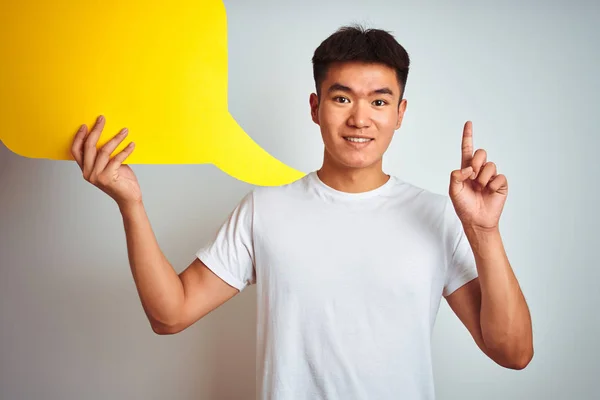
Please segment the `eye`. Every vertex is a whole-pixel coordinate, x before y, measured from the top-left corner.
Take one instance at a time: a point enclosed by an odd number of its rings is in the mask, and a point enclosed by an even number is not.
[[[383,100],[380,99],[373,101],[374,105],[378,106],[382,106],[387,104],[387,102]]]
[[[347,97],[340,96],[336,96],[335,98],[334,96],[334,101],[342,103],[347,102],[349,102],[349,99],[345,98]]]

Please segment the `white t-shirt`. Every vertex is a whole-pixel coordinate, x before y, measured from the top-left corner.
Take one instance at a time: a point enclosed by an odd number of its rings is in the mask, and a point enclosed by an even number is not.
[[[257,284],[257,399],[264,400],[339,400],[435,399],[430,340],[442,295],[447,295],[478,276],[474,256],[449,197],[427,191],[393,176],[383,185],[374,190],[356,194],[340,192],[324,184],[314,171],[294,182],[280,187],[257,187],[243,198],[217,233],[215,239],[198,251],[197,256],[216,274],[229,284],[241,290],[251,284]]]

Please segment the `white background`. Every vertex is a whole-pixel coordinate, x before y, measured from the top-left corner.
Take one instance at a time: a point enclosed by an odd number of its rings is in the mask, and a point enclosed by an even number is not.
[[[489,157],[508,178],[510,193],[500,225],[507,252],[529,304],[534,322],[535,358],[523,372],[504,369],[485,357],[443,301],[434,334],[434,369],[438,399],[596,399],[600,327],[596,304],[600,303],[598,250],[599,240],[598,140],[600,71],[600,7],[590,2],[445,2],[369,1],[225,1],[228,17],[230,78],[229,83],[229,110],[245,130],[264,148],[291,166],[306,172],[320,167],[323,149],[318,129],[310,120],[308,97],[314,89],[310,59],[318,44],[341,25],[357,22],[391,31],[413,58],[406,93],[409,109],[384,161],[386,171],[437,193],[446,193],[451,170],[459,167],[462,126],[467,119],[473,120],[475,147],[487,149]],[[254,397],[255,313],[253,286],[187,330],[175,336],[155,336],[146,320],[129,269],[121,217],[113,201],[83,180],[75,163],[27,159],[16,155],[0,145],[0,399],[219,399],[250,399]],[[179,273],[192,261],[195,251],[207,241],[250,186],[229,177],[211,165],[133,166],[142,186],[147,211],[162,249]]]

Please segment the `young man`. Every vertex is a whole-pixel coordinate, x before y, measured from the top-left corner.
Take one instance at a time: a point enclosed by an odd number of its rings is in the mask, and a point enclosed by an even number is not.
[[[387,31],[341,28],[317,48],[313,58],[316,93],[310,96],[311,116],[321,131],[325,148],[322,168],[284,187],[257,187],[243,198],[210,243],[197,252],[197,259],[178,276],[159,248],[144,210],[140,188],[130,168],[122,163],[134,148],[130,146],[109,160],[109,156],[127,134],[120,132],[98,152],[96,143],[104,125],[102,117],[88,135],[84,125],[73,141],[73,153],[86,179],[115,199],[123,216],[132,273],[144,308],[155,333],[172,334],[182,331],[248,286],[256,283],[258,299],[258,399],[434,399],[430,339],[441,297],[446,299],[484,353],[504,368],[523,369],[534,355],[529,311],[504,250],[497,225],[507,196],[507,181],[481,149],[473,152],[471,122],[465,123],[462,142],[462,165],[450,174],[449,197],[424,190],[382,171],[382,158],[396,130],[400,128],[407,105],[403,95],[409,68],[409,55]]]

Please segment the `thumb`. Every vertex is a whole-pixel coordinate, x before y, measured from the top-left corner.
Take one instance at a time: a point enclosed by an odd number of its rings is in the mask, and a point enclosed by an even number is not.
[[[451,177],[450,188],[451,192],[455,190],[459,190],[463,188],[463,183],[468,179],[473,172],[473,168],[470,166],[462,169],[455,170],[451,173]]]

